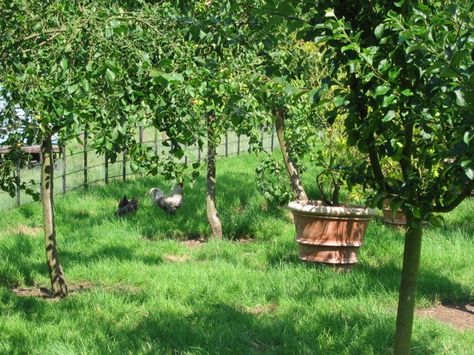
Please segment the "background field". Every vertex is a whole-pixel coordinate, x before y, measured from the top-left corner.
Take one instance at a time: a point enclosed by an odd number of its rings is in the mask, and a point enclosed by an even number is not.
[[[100,185],[115,180],[124,180],[137,176],[132,171],[129,161],[120,153],[116,163],[106,162],[105,155],[96,153],[83,139],[83,135],[81,135],[82,142],[68,142],[60,154],[55,154],[54,172],[55,194],[62,194],[82,187],[86,185]],[[250,147],[248,137],[238,135],[234,132],[229,132],[221,137],[217,152],[219,158],[235,155],[246,154]],[[163,134],[152,128],[146,128],[137,139],[147,146],[151,146],[157,156],[163,156],[167,155],[170,148],[162,143],[166,138]],[[7,192],[0,190],[0,211],[20,205],[24,205],[33,202],[32,197],[20,191],[15,197],[10,197]],[[19,171],[21,180],[27,182],[39,191],[40,175],[40,169],[39,162],[32,160],[28,167]],[[207,146],[199,149],[197,145],[186,147],[185,155],[182,159],[182,163],[190,163],[202,160],[206,158]],[[276,135],[272,127],[261,133],[261,145],[267,151],[273,151],[277,144]],[[34,159],[31,155],[29,159]]]
[[[224,225],[225,241],[201,243],[195,239],[207,237],[209,232],[205,215],[205,182],[201,177],[193,188],[186,187],[185,203],[176,216],[167,216],[143,196],[150,187],[165,184],[157,178],[144,178],[91,188],[88,192],[77,190],[56,198],[59,248],[71,293],[66,299],[58,301],[17,295],[49,284],[43,248],[40,205],[35,203],[2,212],[0,223],[0,353],[66,354],[71,353],[173,353],[194,354],[217,353],[318,354],[390,354],[395,322],[403,242],[402,231],[387,227],[376,221],[370,223],[360,255],[360,262],[351,273],[338,273],[329,268],[303,264],[298,260],[293,225],[286,209],[269,206],[258,192],[255,183],[256,156],[248,155],[218,160],[218,204]],[[474,253],[474,200],[470,199],[446,217],[446,227],[428,228],[425,233],[418,291],[417,307],[419,311],[440,303],[455,305],[474,302]],[[417,314],[414,329],[413,354],[471,354],[474,347],[474,331],[459,329]],[[137,215],[122,219],[114,217],[116,202],[124,194],[140,197],[140,208]],[[313,178],[305,176],[308,187]]]

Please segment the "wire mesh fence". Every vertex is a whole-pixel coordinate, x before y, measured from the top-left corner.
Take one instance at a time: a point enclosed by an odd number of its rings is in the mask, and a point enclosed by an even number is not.
[[[115,180],[125,181],[131,177],[138,175],[132,171],[129,161],[124,153],[113,164],[106,155],[100,155],[90,149],[87,133],[83,133],[82,138],[82,144],[72,144],[62,147],[59,152],[54,154],[54,185],[55,194],[64,194],[69,191],[94,185],[107,184]],[[239,135],[234,132],[227,132],[221,138],[221,142],[217,149],[218,157],[226,157],[243,154],[249,151],[250,146],[248,137]],[[169,148],[166,144],[166,136],[154,129],[141,129],[139,133],[139,143],[151,147],[156,155],[168,155]],[[40,190],[40,158],[29,164],[27,168],[17,170],[17,175],[21,181],[31,182],[31,186]],[[33,202],[32,197],[18,190],[13,198],[6,192],[0,190],[0,211]],[[181,161],[184,164],[189,164],[206,159],[207,147],[200,147],[193,145],[185,148],[185,154]],[[276,144],[276,135],[274,129],[270,129],[261,132],[261,144],[264,150],[273,151]]]

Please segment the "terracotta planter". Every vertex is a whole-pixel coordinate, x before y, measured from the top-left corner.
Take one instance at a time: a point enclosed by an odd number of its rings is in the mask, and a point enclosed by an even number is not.
[[[400,209],[396,211],[395,215],[394,215],[392,210],[388,207],[384,207],[383,210],[383,221],[385,224],[394,226],[399,227],[405,227],[406,225],[406,218],[405,213],[401,210]]]
[[[368,224],[375,214],[375,210],[359,206],[326,206],[320,201],[312,201],[305,203],[294,201],[287,205],[293,214],[296,231],[296,240],[300,245],[299,257],[301,260],[313,262],[329,264],[345,268],[354,265],[358,261],[357,256],[358,248],[361,246],[363,237]]]

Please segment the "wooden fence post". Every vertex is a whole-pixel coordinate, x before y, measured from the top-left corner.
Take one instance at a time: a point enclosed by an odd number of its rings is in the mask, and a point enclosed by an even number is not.
[[[226,130],[225,137],[225,157],[228,157],[228,133]]]
[[[20,166],[21,165],[17,164],[16,171],[16,176],[15,181],[16,179],[16,205],[19,206],[21,202],[21,198],[20,193],[21,192],[20,185],[21,181],[20,174]]]
[[[126,181],[126,177],[127,171],[126,166],[127,162],[126,157],[126,151],[123,152],[122,169],[122,177],[124,182]]]
[[[87,191],[88,185],[88,139],[88,135],[87,130],[84,131],[83,152],[83,171],[84,179],[83,183],[84,189],[86,189]]]
[[[140,145],[143,144],[144,140],[144,130],[143,126],[140,126],[139,129],[139,141]]]
[[[240,141],[241,137],[240,139],[240,133],[237,137],[237,155],[240,155]]]
[[[62,152],[62,162],[63,168],[62,174],[63,172],[62,179],[62,190],[63,194],[65,194],[67,190],[66,179],[66,170],[67,172],[66,165],[66,147],[65,145],[61,148]]]
[[[104,155],[105,157],[105,165],[104,180],[105,184],[108,184],[109,182],[109,171],[108,156],[108,152],[106,151]]]

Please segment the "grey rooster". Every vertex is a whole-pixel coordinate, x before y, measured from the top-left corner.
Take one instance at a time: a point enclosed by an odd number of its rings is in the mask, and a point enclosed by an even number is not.
[[[183,182],[180,182],[174,186],[167,197],[160,188],[153,188],[149,191],[149,195],[151,196],[154,203],[159,207],[169,214],[175,214],[176,210],[180,207],[183,201]]]

